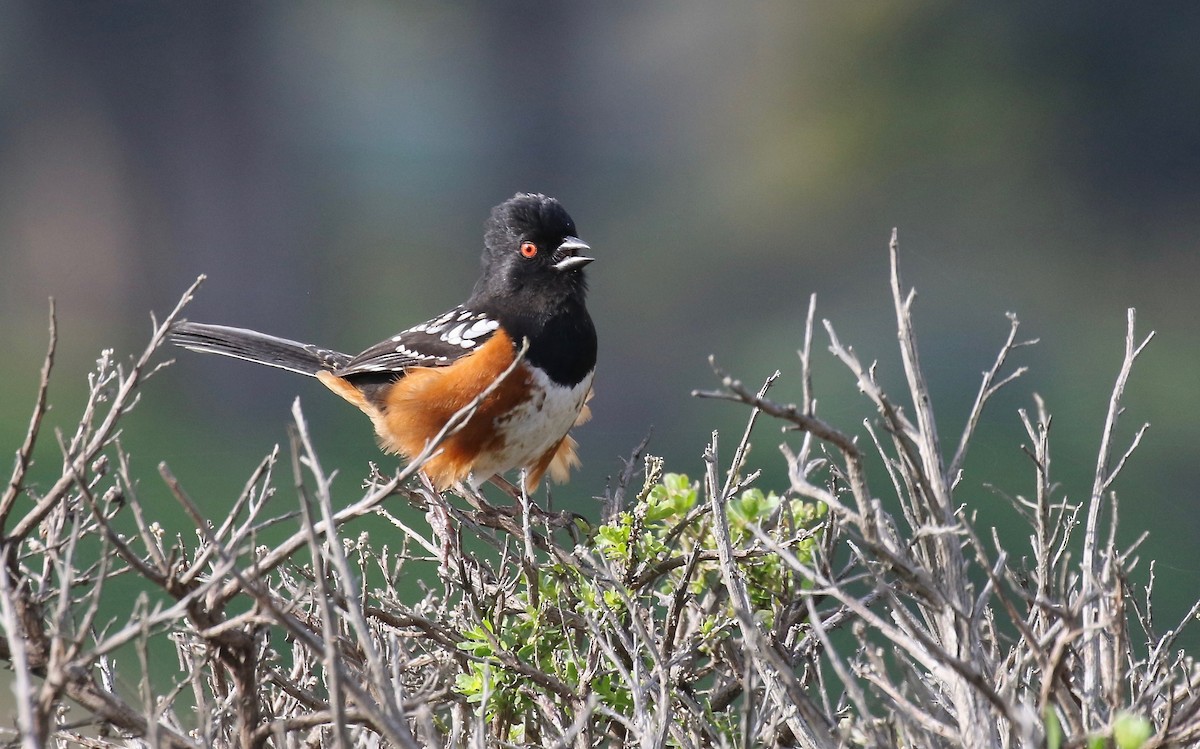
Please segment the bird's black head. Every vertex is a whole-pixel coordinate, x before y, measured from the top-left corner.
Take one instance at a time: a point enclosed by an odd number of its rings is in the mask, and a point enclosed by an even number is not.
[[[578,238],[574,221],[556,199],[539,194],[519,193],[493,209],[485,227],[485,246],[482,258],[482,274],[471,301],[481,308],[505,308],[509,311],[538,316],[557,314],[565,305],[582,304],[586,288],[583,267],[593,260],[587,256],[590,247]]]

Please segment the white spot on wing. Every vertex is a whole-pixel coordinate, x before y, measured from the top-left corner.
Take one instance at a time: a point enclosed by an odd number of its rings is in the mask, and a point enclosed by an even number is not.
[[[473,324],[460,335],[465,339],[475,339],[497,329],[499,325],[498,321],[481,318]]]
[[[464,322],[456,326],[442,336],[442,340],[452,345],[461,345],[462,341],[462,333],[467,324]]]
[[[433,320],[423,324],[412,330],[416,331],[419,329],[430,334],[435,334],[441,331],[448,324],[453,320],[458,313],[457,308]]]

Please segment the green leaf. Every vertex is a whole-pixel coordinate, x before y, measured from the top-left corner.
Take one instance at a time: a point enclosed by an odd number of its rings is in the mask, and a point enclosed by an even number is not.
[[[484,690],[484,682],[482,676],[476,672],[457,674],[455,680],[455,690],[468,698],[468,702],[477,703],[482,700],[482,694]]]
[[[1061,723],[1055,711],[1051,705],[1047,705],[1043,716],[1047,749],[1061,749],[1064,737]]]
[[[1118,749],[1139,749],[1150,739],[1154,732],[1151,722],[1145,717],[1128,712],[1121,711],[1117,716],[1113,726],[1113,738]]]
[[[652,488],[647,496],[646,507],[646,519],[648,523],[655,523],[670,518],[682,516],[695,505],[698,495],[696,486],[691,483],[685,474],[669,474],[665,474],[660,484]]]

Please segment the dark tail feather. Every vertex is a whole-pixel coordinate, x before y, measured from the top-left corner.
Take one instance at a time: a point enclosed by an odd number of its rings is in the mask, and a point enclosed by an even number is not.
[[[311,345],[272,336],[246,329],[181,321],[172,326],[169,337],[172,343],[197,352],[212,353],[240,359],[311,376],[322,370],[333,370],[343,367],[353,358],[349,355]]]

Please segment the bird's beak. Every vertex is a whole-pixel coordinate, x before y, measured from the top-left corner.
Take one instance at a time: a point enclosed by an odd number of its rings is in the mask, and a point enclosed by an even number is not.
[[[553,266],[556,270],[563,271],[576,270],[592,262],[594,258],[579,253],[590,251],[590,246],[576,237],[567,237],[558,247],[555,252],[555,257],[561,258]]]

